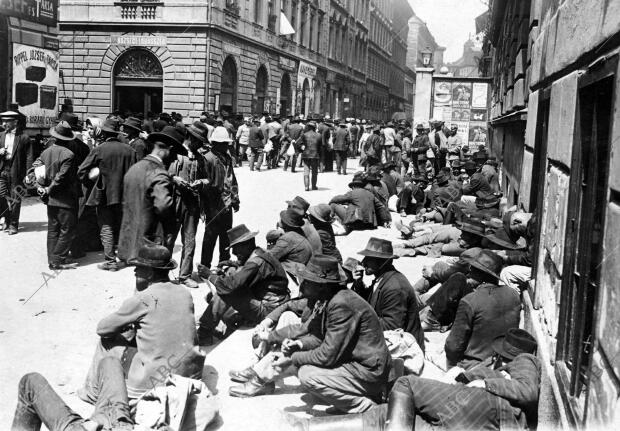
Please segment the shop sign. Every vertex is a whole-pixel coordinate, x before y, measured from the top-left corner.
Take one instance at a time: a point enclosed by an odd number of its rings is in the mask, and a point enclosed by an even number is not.
[[[44,48],[53,50],[58,51],[59,49],[59,40],[56,38],[52,38],[44,36],[43,37],[43,46]]]
[[[279,58],[280,67],[283,69],[291,71],[295,71],[296,66],[294,60],[281,56]]]
[[[119,36],[110,36],[110,45],[135,46],[167,46],[167,40],[166,36],[142,36],[123,35]]]
[[[300,61],[299,66],[299,75],[304,75],[302,76],[313,78],[316,76],[317,70],[316,66]]]
[[[53,125],[57,117],[57,109],[59,74],[59,53],[56,51],[14,43],[13,48],[12,66],[13,74],[13,102],[18,104],[20,110],[27,118],[27,128],[46,128]]]
[[[51,26],[56,26],[57,22],[58,0],[0,0],[0,15],[12,16],[29,21]]]

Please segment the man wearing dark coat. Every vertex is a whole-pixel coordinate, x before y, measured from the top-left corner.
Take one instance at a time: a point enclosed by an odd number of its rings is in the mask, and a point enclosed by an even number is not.
[[[313,120],[308,123],[308,131],[301,136],[300,148],[302,152],[302,158],[304,165],[304,183],[306,192],[310,190],[310,185],[312,186],[312,190],[318,190],[317,183],[319,159],[322,149],[325,144],[321,135],[316,132],[316,124]]]
[[[413,335],[421,349],[424,350],[424,335],[418,314],[421,307],[421,302],[413,288],[405,276],[394,268],[393,261],[399,257],[394,255],[391,242],[374,237],[369,239],[366,248],[358,253],[364,257],[362,261],[366,274],[375,276],[371,285],[366,287],[361,276],[354,282],[352,289],[369,302],[379,318],[382,331],[402,329]]]
[[[171,126],[167,126],[161,131],[149,135],[149,140],[153,147],[151,154],[134,164],[125,175],[123,191],[123,214],[119,239],[118,254],[119,259],[126,262],[136,257],[139,249],[143,246],[146,240],[163,242],[168,248],[172,250],[171,238],[175,228],[174,203],[172,180],[166,169],[176,153],[187,154],[182,144],[183,137],[178,130]]]
[[[128,145],[136,152],[137,160],[140,160],[146,156],[150,152],[147,144],[139,135],[142,130],[142,123],[139,118],[132,117],[128,117],[122,125],[122,131],[127,134]]]
[[[388,211],[377,197],[370,191],[364,188],[366,184],[361,175],[356,174],[349,185],[351,189],[348,193],[333,197],[329,203],[333,211],[341,220],[348,231],[359,230],[376,229],[378,222],[378,214]]]
[[[47,242],[48,263],[50,269],[69,269],[75,266],[67,260],[76,232],[78,199],[79,193],[77,177],[77,167],[74,153],[62,145],[73,140],[74,136],[69,124],[63,121],[49,131],[55,142],[44,151],[32,166],[45,165],[45,181],[43,186],[39,186],[38,193],[43,199],[47,206],[48,223]]]
[[[375,126],[372,131],[372,134],[368,138],[364,144],[363,149],[365,157],[364,165],[367,171],[369,167],[381,162],[382,139],[380,134],[380,130],[381,130],[379,126]]]
[[[81,182],[90,188],[91,192],[84,205],[96,208],[97,218],[100,229],[100,236],[104,251],[105,262],[97,266],[103,270],[115,271],[119,269],[116,254],[118,244],[123,212],[123,180],[125,175],[136,160],[136,152],[129,146],[118,141],[118,131],[115,124],[116,120],[106,120],[101,127],[102,132],[107,136],[106,140],[100,145],[94,148],[78,168],[78,176]]]
[[[291,209],[281,211],[279,226],[285,232],[278,239],[273,247],[269,249],[269,253],[273,255],[282,265],[286,272],[294,275],[297,271],[308,263],[313,254],[313,250],[311,244],[305,236],[303,231],[304,221],[303,217],[298,213]]]
[[[10,236],[18,233],[19,219],[21,207],[21,199],[25,194],[25,187],[23,187],[23,181],[26,175],[27,169],[32,163],[32,147],[30,138],[18,126],[19,113],[12,111],[8,111],[0,114],[4,129],[0,134],[0,218],[5,217],[6,231]]]
[[[345,122],[341,122],[338,129],[335,130],[333,140],[334,151],[336,158],[336,166],[338,175],[347,173],[347,160],[348,152],[350,147],[351,139],[348,131]]]

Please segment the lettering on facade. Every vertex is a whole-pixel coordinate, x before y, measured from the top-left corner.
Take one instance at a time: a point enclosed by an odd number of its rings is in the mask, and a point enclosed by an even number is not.
[[[166,36],[137,36],[123,35],[121,36],[110,36],[110,45],[136,46],[167,46],[167,40]]]
[[[303,75],[304,77],[308,77],[313,78],[316,76],[317,70],[316,66],[311,65],[307,63],[303,62],[300,61],[299,68],[299,75]]]
[[[279,59],[279,63],[281,68],[286,70],[293,71],[295,70],[295,61],[291,59],[284,57],[280,56]]]

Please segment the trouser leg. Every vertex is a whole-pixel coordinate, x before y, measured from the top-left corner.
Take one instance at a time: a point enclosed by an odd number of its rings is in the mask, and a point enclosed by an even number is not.
[[[225,260],[230,258],[230,254],[228,250],[224,250],[229,244],[228,238],[226,233],[232,226],[232,214],[229,208],[210,219],[207,217],[205,224],[205,231],[203,239],[201,257],[201,264],[210,268],[212,262],[215,246],[219,236],[220,244],[220,261]]]
[[[97,389],[95,409],[90,419],[103,426],[103,429],[114,429],[121,424],[134,424],[131,417],[123,367],[119,359],[112,357],[106,357],[101,360],[98,366],[97,375]]]
[[[58,240],[60,232],[60,223],[58,219],[58,208],[51,206],[47,206],[47,215],[48,219],[47,234],[47,248],[48,262],[50,265],[59,264],[60,262],[55,259],[54,255],[54,251],[56,247]]]
[[[261,168],[263,163],[264,157],[264,152],[260,149],[258,149],[258,158],[257,165],[256,169],[260,171]]]
[[[340,151],[334,151],[336,156],[336,169],[338,174],[341,174],[342,166],[342,152]]]
[[[250,170],[253,171],[254,169],[255,159],[257,152],[255,148],[251,148],[250,150],[250,154],[248,159],[249,163]]]
[[[346,208],[344,205],[332,203],[330,206],[331,207],[334,214],[344,223],[344,222],[346,218]]]
[[[530,266],[516,265],[511,265],[506,267],[501,271],[500,276],[500,280],[507,286],[511,288],[516,292],[520,294],[521,291],[527,288],[527,284],[531,279],[532,268]]]
[[[229,260],[231,257],[230,251],[228,248],[230,245],[230,243],[227,232],[228,230],[232,229],[233,221],[233,211],[229,208],[220,214],[219,244],[219,261]]]
[[[240,144],[239,146],[238,163],[237,163],[239,167],[242,167],[243,163],[242,163],[244,155],[246,154],[247,149],[247,145],[242,145]]]
[[[81,425],[85,420],[68,407],[43,376],[38,373],[28,373],[21,378],[18,388],[18,401],[11,429],[13,431],[39,431],[42,423],[51,431],[85,430]]]
[[[342,155],[342,173],[346,175],[347,173],[347,159],[348,161],[347,155],[347,151],[345,150]]]
[[[312,172],[311,183],[313,189],[317,187],[318,169],[318,160],[314,159],[311,162],[311,168]]]
[[[304,185],[307,191],[309,189],[310,179],[310,160],[305,160],[304,163],[304,171],[303,175],[304,181]]]
[[[200,216],[200,210],[198,206],[186,208],[183,219],[181,234],[183,247],[179,273],[179,280],[183,281],[191,277],[193,269],[193,262],[196,245],[196,236],[198,224]]]
[[[205,310],[199,320],[199,331],[207,333],[211,333],[217,326],[230,307],[217,293],[214,293],[213,297]]]
[[[298,375],[299,379],[303,387],[310,393],[325,401],[339,410],[348,413],[361,413],[377,405],[373,399],[377,399],[383,389],[381,383],[363,381],[359,378],[353,375],[343,367],[331,368],[333,369],[322,368],[310,365],[305,365],[299,368]]]
[[[99,206],[97,209],[97,217],[100,228],[100,238],[103,246],[104,256],[105,260],[114,262],[116,260],[114,234],[115,215],[112,207],[106,206]]]
[[[53,252],[53,258],[56,263],[61,263],[67,258],[72,244],[75,237],[77,221],[77,217],[75,209],[58,208],[57,216],[57,220],[59,224],[58,237]]]

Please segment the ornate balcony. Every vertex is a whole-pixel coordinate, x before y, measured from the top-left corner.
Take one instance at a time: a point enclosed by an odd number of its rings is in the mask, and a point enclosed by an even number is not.
[[[163,6],[163,1],[143,0],[121,0],[114,3],[115,6],[120,7],[121,20],[155,20],[157,17],[157,6]]]

